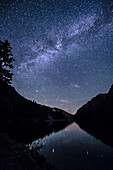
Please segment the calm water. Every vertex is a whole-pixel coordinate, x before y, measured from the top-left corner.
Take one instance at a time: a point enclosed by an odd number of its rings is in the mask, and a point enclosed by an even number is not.
[[[76,123],[73,123],[64,129],[56,133],[52,133],[52,134],[41,139],[40,143],[44,143],[44,146],[40,151],[41,154],[45,156],[48,162],[54,165],[56,169],[61,170],[66,169],[64,170],[68,170],[83,169],[81,170],[87,169],[85,170],[91,169],[89,170],[96,169],[102,170],[104,169],[108,170],[113,169],[113,148],[103,143],[99,140],[89,134],[81,129],[79,127]],[[34,141],[32,145],[37,146],[37,141]]]

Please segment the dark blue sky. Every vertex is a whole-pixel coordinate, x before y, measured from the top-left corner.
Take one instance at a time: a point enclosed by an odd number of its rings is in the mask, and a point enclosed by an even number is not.
[[[13,49],[13,55],[15,59],[13,73],[14,71],[13,85],[20,94],[29,99],[35,100],[39,103],[60,108],[72,113],[75,113],[77,109],[97,94],[107,92],[113,82],[113,2],[108,0],[36,0],[0,0],[0,39],[4,40],[8,39]]]

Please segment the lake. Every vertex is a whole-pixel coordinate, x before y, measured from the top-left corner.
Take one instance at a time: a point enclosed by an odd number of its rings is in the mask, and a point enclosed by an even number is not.
[[[48,162],[52,164],[56,169],[61,170],[65,169],[66,170],[71,170],[80,169],[84,170],[103,169],[109,170],[113,169],[113,148],[105,144],[98,139],[97,139],[80,128],[76,123],[72,123],[72,124],[57,132],[56,133],[54,132],[48,136],[45,136],[42,140],[41,138],[39,143],[44,145],[40,151],[40,154],[44,155]],[[32,144],[36,148],[38,144],[37,144],[39,140],[35,140]]]

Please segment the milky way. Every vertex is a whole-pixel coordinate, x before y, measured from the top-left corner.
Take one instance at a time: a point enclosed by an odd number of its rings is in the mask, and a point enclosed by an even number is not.
[[[31,100],[35,100],[39,103],[60,108],[65,110],[71,113],[75,113],[78,108],[99,93],[107,92],[113,82],[113,2],[108,0],[58,0],[6,0],[4,2],[0,1],[0,39],[4,40],[8,39],[13,49],[13,55],[15,59],[13,73],[14,71],[13,85],[20,94]]]

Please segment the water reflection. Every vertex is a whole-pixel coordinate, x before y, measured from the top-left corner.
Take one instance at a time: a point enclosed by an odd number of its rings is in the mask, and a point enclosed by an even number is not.
[[[55,165],[56,169],[64,169],[68,170],[79,169],[112,169],[113,165],[113,149],[110,147],[106,145],[99,140],[98,140],[81,129],[79,127],[76,123],[73,123],[67,127],[63,130],[60,131],[56,133],[52,133],[51,135],[44,137],[41,141],[41,143],[45,143],[45,145],[40,151],[40,153],[44,155],[48,161],[54,165]],[[34,141],[34,145],[36,144]]]
[[[112,119],[110,119],[106,118],[106,120],[104,119],[94,120],[96,121],[92,120],[94,121],[89,120],[79,121],[78,123],[80,127],[81,128],[89,133],[98,139],[99,139],[106,144],[107,144],[113,148],[113,124]]]
[[[57,132],[63,129],[71,123],[67,121],[51,121],[45,122],[47,121],[36,122],[36,123],[33,121],[28,121],[27,123],[27,120],[22,123],[20,122],[15,120],[15,121],[10,124],[6,124],[6,126],[3,126],[5,127],[1,129],[1,131],[6,133],[14,139],[19,142],[25,143],[26,144],[30,143],[35,140],[41,138],[42,138],[47,135],[49,135],[54,132]]]

